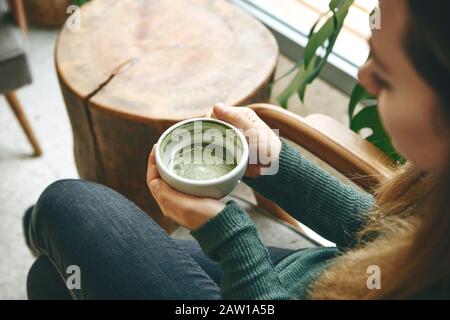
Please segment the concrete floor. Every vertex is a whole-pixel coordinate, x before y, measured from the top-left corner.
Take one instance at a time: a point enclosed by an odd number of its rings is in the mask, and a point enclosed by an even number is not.
[[[24,211],[35,202],[44,188],[53,181],[64,178],[76,178],[77,174],[72,151],[73,144],[70,124],[57,82],[53,60],[54,45],[57,33],[52,30],[31,29],[28,36],[29,58],[34,78],[33,84],[18,91],[18,95],[44,151],[43,157],[37,158],[29,157],[32,151],[18,123],[2,96],[0,100],[0,249],[0,299],[26,299],[26,274],[33,260],[24,243],[21,226],[21,219]],[[347,98],[319,80],[308,89],[305,105],[301,104],[296,97],[291,100],[290,109],[302,115],[313,113],[322,113],[330,115],[345,123]],[[256,221],[264,242],[269,245],[277,245],[285,247],[296,248],[304,245],[300,237],[290,229],[262,215],[251,214]],[[290,67],[291,62],[281,57],[278,75]],[[251,194],[243,184],[238,194],[246,194],[251,201]],[[275,95],[289,79],[288,77],[274,88]],[[185,230],[179,229],[175,235],[185,237]]]

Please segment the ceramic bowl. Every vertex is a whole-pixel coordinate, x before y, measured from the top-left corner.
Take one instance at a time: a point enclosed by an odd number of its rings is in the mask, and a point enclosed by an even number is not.
[[[222,198],[231,192],[242,178],[246,170],[249,156],[248,143],[240,130],[226,122],[210,118],[195,118],[182,121],[172,126],[163,133],[156,144],[156,162],[161,178],[172,187],[182,192],[193,195],[218,199]]]

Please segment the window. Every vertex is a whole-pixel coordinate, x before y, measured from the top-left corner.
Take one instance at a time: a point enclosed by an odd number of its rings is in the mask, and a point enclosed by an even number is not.
[[[329,0],[230,0],[259,19],[271,29],[278,41],[282,54],[293,60],[298,60],[302,57],[304,48],[307,42],[307,36],[312,26],[323,13],[328,11]],[[327,65],[324,69],[321,76],[332,85],[349,94],[356,81],[357,71],[367,58],[369,51],[367,40],[370,36],[369,13],[378,5],[378,0],[356,0],[352,7],[351,7],[343,28],[335,45],[333,53],[329,58]]]

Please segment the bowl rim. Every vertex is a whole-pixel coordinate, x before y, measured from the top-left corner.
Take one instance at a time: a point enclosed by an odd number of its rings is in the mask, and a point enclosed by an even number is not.
[[[158,140],[156,146],[156,162],[158,169],[162,168],[167,175],[176,180],[190,185],[201,186],[215,185],[226,181],[247,166],[248,162],[249,150],[248,142],[243,134],[239,129],[227,122],[218,119],[205,117],[197,117],[195,118],[187,119],[176,123],[165,130]],[[196,121],[207,121],[219,123],[233,130],[239,138],[243,147],[243,153],[241,159],[235,168],[226,174],[216,178],[205,180],[195,180],[182,177],[170,172],[162,160],[160,154],[160,145],[166,136],[178,127],[190,122],[194,122]]]

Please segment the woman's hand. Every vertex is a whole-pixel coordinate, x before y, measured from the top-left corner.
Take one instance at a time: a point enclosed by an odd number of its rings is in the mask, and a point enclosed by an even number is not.
[[[147,175],[147,184],[153,196],[160,207],[164,216],[171,218],[180,225],[194,231],[199,228],[209,220],[217,215],[226,205],[217,200],[208,198],[202,198],[182,193],[172,188],[161,179],[156,166],[155,153],[155,145],[153,147],[149,157]]]
[[[261,169],[269,167],[273,163],[278,160],[282,144],[279,138],[257,115],[253,110],[247,107],[236,107],[228,106],[222,103],[218,103],[214,105],[211,117],[227,122],[242,130],[249,143],[249,164],[245,173],[245,176],[254,178],[261,175]]]

